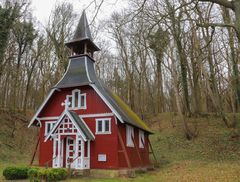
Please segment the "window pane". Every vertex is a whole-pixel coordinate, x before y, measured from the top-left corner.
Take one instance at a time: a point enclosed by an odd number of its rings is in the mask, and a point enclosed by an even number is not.
[[[74,105],[75,103],[74,107],[79,107],[79,103],[78,105],[79,99],[79,93],[78,92],[74,92]]]
[[[96,127],[98,127],[97,131],[100,132],[102,132],[102,120],[98,120],[98,126]]]
[[[51,127],[50,123],[47,123],[47,133],[49,133],[51,128]]]
[[[105,132],[109,132],[110,131],[109,128],[109,120],[105,120]]]
[[[69,96],[68,98],[68,102],[71,104],[69,106],[70,108],[73,107],[72,100],[72,96]]]
[[[81,95],[81,107],[85,107],[85,98],[86,100],[85,96],[86,95]]]
[[[127,146],[132,147],[134,147],[133,136],[134,138],[134,128],[130,126],[127,125],[126,129],[127,127],[126,133],[127,131]]]

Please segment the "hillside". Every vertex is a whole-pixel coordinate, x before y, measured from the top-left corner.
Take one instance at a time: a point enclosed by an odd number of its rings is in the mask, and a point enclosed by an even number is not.
[[[37,135],[36,128],[27,129],[27,124],[28,126],[30,115],[26,116],[26,115],[20,112],[16,111],[9,111],[1,110],[0,113],[0,121],[1,125],[0,130],[0,173],[3,168],[4,167],[13,164],[21,165],[22,164],[29,164],[32,153],[32,149],[34,146],[36,142]]]
[[[227,129],[218,117],[210,114],[196,119],[191,119],[191,122],[196,122],[198,129],[198,136],[196,139],[189,141],[185,139],[181,128],[181,124],[176,116],[171,113],[165,113],[153,118],[149,119],[150,125],[155,132],[151,139],[154,149],[160,163],[160,167],[153,171],[143,174],[138,174],[136,178],[130,180],[133,181],[202,181],[238,181],[240,176],[239,172],[240,168],[240,144],[238,136],[234,133],[238,132],[238,129]],[[34,147],[36,140],[36,129],[27,129],[27,121],[30,117],[14,112],[4,112],[2,111],[0,115],[1,124],[0,131],[0,168],[1,170],[6,166],[15,164],[18,165],[28,164],[32,153],[31,149]],[[83,181],[126,181],[130,179],[97,180],[84,178]],[[12,137],[13,126],[17,126]],[[70,180],[74,182],[78,180]]]

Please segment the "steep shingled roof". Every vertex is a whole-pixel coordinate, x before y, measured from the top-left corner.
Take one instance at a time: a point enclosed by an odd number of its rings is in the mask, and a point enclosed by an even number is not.
[[[94,136],[89,129],[84,121],[73,111],[68,111],[69,113],[75,121],[84,134],[87,138],[87,139],[94,140]]]
[[[140,128],[144,129],[144,130],[149,132],[150,133],[154,133],[151,130],[142,119],[140,119],[136,113],[132,111],[130,107],[117,95],[113,93],[112,94],[113,96],[116,101],[125,112],[126,112],[127,116],[137,123],[140,127]]]
[[[73,40],[79,40],[88,39],[92,40],[92,36],[91,33],[87,19],[85,11],[84,10],[77,26],[74,36],[73,35]]]

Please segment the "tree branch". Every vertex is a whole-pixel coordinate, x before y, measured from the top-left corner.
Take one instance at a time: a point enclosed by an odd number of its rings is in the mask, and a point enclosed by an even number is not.
[[[204,28],[213,27],[225,27],[232,28],[236,30],[236,27],[232,24],[217,23],[206,23],[202,24],[198,23],[196,25],[200,27],[206,27]]]
[[[235,7],[234,6],[233,1],[223,0],[200,0],[198,1],[205,2],[210,2],[215,3],[219,5],[224,6],[224,7],[232,9],[234,11],[235,11]]]

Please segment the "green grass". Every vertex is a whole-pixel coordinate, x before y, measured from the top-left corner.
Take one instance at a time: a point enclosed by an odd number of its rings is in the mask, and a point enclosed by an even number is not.
[[[234,163],[230,162],[213,162],[191,161],[182,161],[177,163],[169,165],[151,172],[146,172],[148,173],[138,175],[136,178],[128,178],[106,179],[102,179],[82,178],[81,180],[77,179],[67,180],[70,182],[75,182],[79,181],[84,182],[119,182],[123,181],[142,182],[149,182],[147,181],[155,182],[162,181],[177,182],[175,181],[184,182],[213,182],[217,181],[224,182],[239,182],[240,176],[240,172],[239,174],[240,167],[239,163],[235,162]]]
[[[72,179],[68,179],[69,182],[118,182],[123,181],[142,182],[149,181],[153,182],[162,181],[169,181],[190,182],[194,181],[203,182],[207,181],[210,182],[218,181],[222,182],[229,181],[234,182],[240,181],[240,138],[235,135],[239,132],[239,124],[236,129],[227,129],[219,117],[212,115],[192,119],[188,119],[192,129],[197,122],[198,133],[198,137],[190,141],[185,139],[182,129],[182,124],[177,117],[170,113],[165,113],[151,119],[151,127],[156,132],[150,138],[159,162],[160,162],[160,167],[153,171],[142,174],[137,174],[136,178],[125,178],[103,179],[86,178]],[[29,163],[29,155],[24,154],[23,160],[17,160],[22,156],[15,150],[5,147],[5,152],[0,152],[0,173],[5,166],[10,166],[14,164],[21,165]],[[238,121],[240,121],[240,115],[238,115]],[[230,119],[232,114],[228,114]],[[0,181],[4,178],[0,177]],[[1,156],[3,153],[5,157]]]

